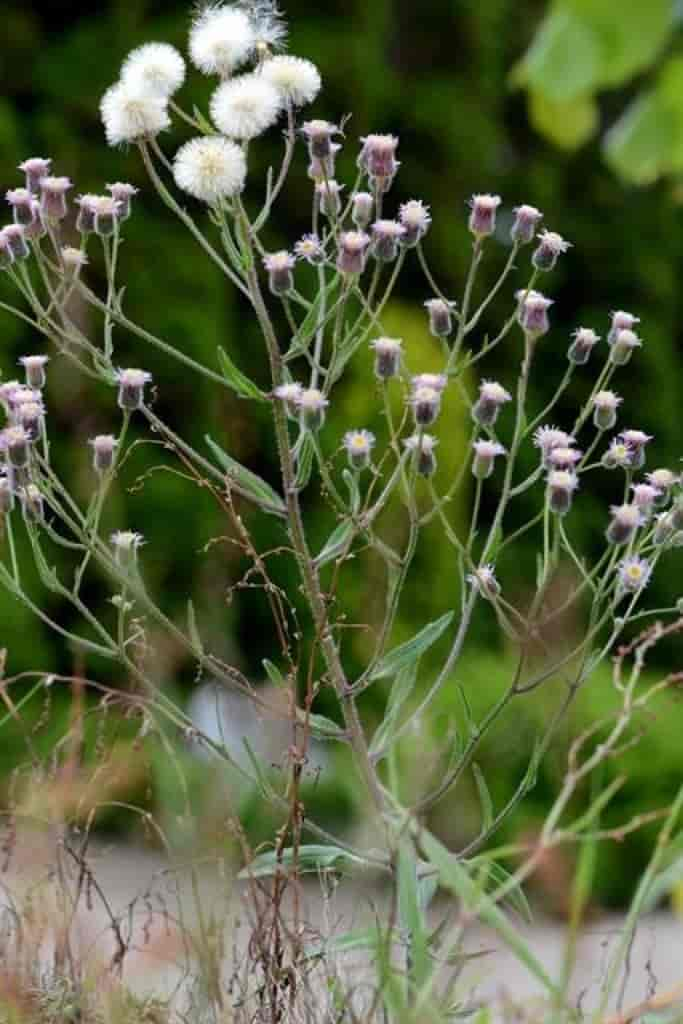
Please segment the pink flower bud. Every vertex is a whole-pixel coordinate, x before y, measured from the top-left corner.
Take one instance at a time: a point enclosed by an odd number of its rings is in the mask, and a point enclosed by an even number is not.
[[[19,165],[19,169],[25,173],[26,177],[26,187],[28,191],[34,194],[38,193],[41,181],[50,174],[51,163],[51,159],[35,157],[36,158],[29,158]]]
[[[130,368],[117,371],[116,379],[119,386],[118,399],[118,406],[125,411],[134,411],[142,407],[144,396],[144,387],[153,380],[151,374],[140,369]]]
[[[453,318],[452,314],[455,304],[441,299],[431,299],[424,303],[425,307],[428,311],[429,317],[430,332],[434,337],[441,338],[446,338],[453,332]]]
[[[559,255],[565,253],[572,245],[557,233],[544,230],[539,235],[539,244],[532,255],[532,263],[535,268],[542,271],[551,271],[555,267]]]
[[[583,365],[587,363],[593,349],[600,339],[596,332],[591,329],[580,327],[573,334],[573,341],[568,351],[568,360],[576,365]]]
[[[476,238],[480,239],[494,234],[496,223],[496,212],[502,201],[500,196],[487,194],[474,194],[470,201],[471,211],[469,219],[469,229]]]
[[[340,234],[338,246],[337,266],[340,272],[345,274],[360,275],[365,268],[368,248],[370,244],[370,237],[363,232],[351,231]]]
[[[66,193],[73,187],[69,177],[43,177],[39,182],[41,209],[43,216],[50,221],[58,221],[66,217],[68,210],[67,206]]]
[[[404,445],[409,452],[414,453],[416,460],[416,469],[418,474],[426,478],[431,477],[436,472],[437,464],[434,448],[438,444],[438,440],[433,436],[427,433],[422,433],[413,435],[404,441]]]
[[[524,204],[514,209],[515,218],[510,233],[512,241],[520,245],[528,244],[534,239],[538,225],[542,219],[542,212],[532,206]]]
[[[375,355],[374,373],[379,380],[388,380],[398,375],[402,356],[402,341],[398,339],[381,337],[370,343],[370,347],[374,349]]]
[[[398,244],[405,233],[403,226],[396,220],[383,219],[375,222],[372,226],[373,254],[378,261],[387,263],[392,262],[398,257]]]
[[[266,255],[262,261],[268,274],[270,292],[277,297],[289,294],[294,289],[294,280],[292,271],[296,263],[295,257],[284,250]]]
[[[472,467],[472,472],[476,479],[483,480],[487,478],[493,473],[495,457],[507,454],[506,450],[500,443],[481,439],[473,442],[474,456]]]

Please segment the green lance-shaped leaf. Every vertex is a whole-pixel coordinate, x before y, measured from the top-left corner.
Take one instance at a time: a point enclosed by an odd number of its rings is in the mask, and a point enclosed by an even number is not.
[[[251,399],[263,402],[267,401],[266,395],[236,366],[222,347],[218,347],[218,357],[220,366],[226,381],[233,390],[242,398]]]
[[[342,521],[334,530],[318,555],[315,560],[316,565],[319,567],[335,559],[347,550],[356,530],[354,523],[348,519]]]
[[[288,361],[296,356],[301,354],[307,350],[311,341],[319,327],[323,307],[328,313],[339,285],[341,278],[337,274],[325,288],[319,292],[296,334],[285,357]]]
[[[369,678],[375,680],[392,676],[405,667],[418,659],[428,648],[434,644],[449,626],[453,618],[454,612],[448,612],[434,622],[427,625],[410,640],[392,650],[383,658],[379,662],[372,672]]]
[[[374,735],[370,748],[370,755],[378,758],[386,756],[390,749],[394,734],[399,724],[400,714],[415,685],[417,677],[417,661],[413,661],[400,671],[392,685],[383,720]]]
[[[367,863],[361,858],[343,849],[332,845],[312,844],[299,846],[296,861],[299,872],[316,872],[324,870],[348,871],[355,867],[368,867]],[[281,868],[285,870],[291,868],[295,861],[295,851],[291,848],[286,848],[279,859],[274,850],[259,855],[239,873],[238,879],[265,877],[274,874]]]
[[[258,476],[243,466],[222,449],[208,434],[205,438],[207,444],[233,484],[236,491],[255,502],[266,512],[281,516],[286,516],[286,504],[273,488]]]
[[[295,484],[298,490],[304,489],[309,483],[313,466],[315,453],[315,444],[308,431],[306,431],[301,434],[294,447],[293,454],[295,458],[296,466]]]

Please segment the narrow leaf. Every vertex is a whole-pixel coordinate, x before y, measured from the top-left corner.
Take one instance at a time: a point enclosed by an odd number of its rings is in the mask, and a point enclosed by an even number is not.
[[[240,464],[227,453],[207,435],[205,439],[207,444],[233,484],[238,492],[254,501],[265,511],[275,515],[286,516],[286,510],[285,503],[272,487],[255,474]]]
[[[267,398],[261,391],[233,362],[225,350],[219,346],[218,351],[219,363],[227,383],[241,397],[266,402]]]
[[[203,653],[203,644],[198,630],[195,611],[193,603],[189,598],[187,606],[188,630],[193,645],[199,653]]]
[[[347,550],[356,530],[354,523],[350,520],[343,520],[335,529],[330,536],[315,560],[316,565],[319,567],[335,559]]]
[[[414,688],[417,677],[417,662],[414,661],[399,672],[392,686],[384,717],[382,722],[376,731],[370,747],[370,754],[375,757],[386,756],[391,746],[394,734],[399,723],[401,711]]]
[[[331,870],[342,871],[357,867],[367,866],[364,860],[339,847],[314,844],[300,846],[297,852],[296,861],[299,872],[317,872],[323,870]],[[295,863],[295,851],[291,848],[286,848],[279,859],[273,850],[259,855],[239,873],[238,878],[265,877],[273,874],[281,868],[288,869]]]
[[[439,619],[427,625],[410,640],[392,650],[380,661],[372,672],[369,678],[373,680],[384,678],[394,675],[402,668],[417,660],[428,648],[434,644],[449,626],[453,618],[454,612],[448,612]]]

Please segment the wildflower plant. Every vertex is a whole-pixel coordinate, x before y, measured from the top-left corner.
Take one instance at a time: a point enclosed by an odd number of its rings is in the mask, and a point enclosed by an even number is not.
[[[270,384],[263,390],[223,351],[219,367],[205,366],[128,316],[120,275],[120,249],[139,188],[122,182],[73,198],[74,183],[43,157],[23,161],[24,181],[11,183],[7,195],[13,221],[0,232],[2,270],[16,290],[16,302],[2,307],[31,325],[37,348],[20,360],[26,380],[2,383],[0,506],[3,528],[0,582],[91,664],[116,663],[135,686],[131,702],[147,719],[187,733],[252,781],[283,817],[272,849],[247,861],[244,878],[271,878],[274,891],[297,886],[305,869],[374,867],[392,884],[392,911],[366,941],[376,964],[376,1010],[392,1020],[445,1019],[459,1004],[446,966],[458,956],[467,922],[481,916],[534,975],[561,1020],[572,1019],[568,988],[573,960],[569,949],[563,979],[551,979],[517,932],[505,908],[547,852],[564,842],[589,843],[612,791],[598,794],[585,814],[572,818],[575,794],[624,743],[633,719],[671,680],[639,688],[645,654],[662,633],[676,630],[679,608],[649,609],[648,582],[676,557],[683,533],[681,474],[652,462],[657,443],[637,426],[619,430],[622,399],[610,389],[645,344],[634,330],[639,318],[627,312],[558,340],[552,326],[552,270],[571,248],[531,204],[517,205],[505,238],[501,196],[473,195],[467,216],[473,254],[461,296],[448,295],[429,268],[427,250],[432,220],[447,214],[429,208],[427,196],[396,204],[392,191],[401,170],[400,139],[385,130],[351,142],[344,127],[326,120],[320,72],[307,58],[281,53],[285,24],[274,4],[245,2],[204,7],[194,15],[189,37],[190,64],[215,81],[208,112],[186,111],[179,100],[188,69],[181,54],[164,42],[151,42],[130,53],[99,107],[108,143],[136,147],[150,188],[188,230],[188,244],[217,268],[248,306],[260,331]],[[153,653],[136,656],[142,619],[191,657],[198,673],[259,701],[259,692],[241,670],[208,649],[192,612],[185,626],[172,619],[145,582],[145,553],[155,546],[154,523],[122,523],[111,536],[103,531],[103,512],[130,450],[129,427],[133,416],[219,505],[270,605],[280,658],[263,667],[289,694],[291,737],[286,781],[279,787],[265,781],[262,766],[236,764],[226,746],[199,732],[150,671]],[[428,812],[471,771],[482,743],[504,711],[556,682],[564,689],[559,708],[529,756],[529,768],[506,807],[493,807],[481,774],[481,832],[466,848],[450,852],[426,826]],[[154,382],[144,362],[150,346],[220,390],[222,400],[268,407],[281,477],[268,483],[211,439],[198,451],[156,414]],[[506,691],[478,722],[470,718],[426,791],[408,803],[402,796],[399,750],[405,737],[421,727],[444,690],[457,689],[467,709],[467,680],[455,681],[479,610],[493,617],[517,661]],[[500,870],[490,842],[532,786],[539,763],[578,695],[632,627],[657,622],[620,654],[614,677],[620,712],[575,741],[566,775],[535,846],[514,851],[522,858],[508,871]],[[92,499],[82,508],[52,460],[45,382],[60,359],[110,393],[110,426],[92,439]],[[349,748],[358,786],[372,810],[372,847],[359,850],[306,816],[300,785],[309,743],[315,737]],[[428,524],[440,523],[444,562],[453,581],[450,607],[399,644],[393,627]],[[360,573],[367,554],[383,566],[383,609],[367,663],[353,675],[343,615],[345,572]],[[441,357],[439,373],[424,373],[405,339],[387,336],[386,314],[408,260],[421,269],[424,286],[423,330]],[[328,410],[334,408],[349,364],[370,350],[375,372],[365,383],[382,415],[382,430],[351,422],[342,436],[332,436]],[[298,574],[306,610],[294,612],[299,596],[282,594],[250,533],[248,510],[271,518]],[[299,236],[274,251],[268,247],[278,200],[291,174],[309,179],[311,210]],[[272,1020],[282,1020],[289,998],[282,978],[287,957],[301,970],[307,955],[295,929],[286,953],[280,930],[261,958]],[[599,473],[613,489],[613,504],[603,508],[596,554],[576,548],[572,518]],[[451,442],[440,430],[440,411],[450,403],[462,406],[471,425],[470,443],[453,480],[439,475],[438,456]],[[40,580],[82,620],[80,629],[55,622],[31,596],[14,541],[22,530]],[[567,373],[540,410],[530,407],[530,380],[551,344],[567,349]],[[506,556],[523,535],[536,538],[539,555],[533,597],[522,604]],[[308,496],[321,489],[338,522],[326,543],[315,551],[307,527]],[[261,183],[252,173],[252,150],[266,132],[285,132],[282,164]],[[589,363],[594,377],[571,419],[557,426],[562,397],[576,394],[575,373]],[[111,603],[92,610],[83,598],[85,579],[95,567],[109,581]],[[390,687],[383,720],[374,726],[361,712],[362,696],[385,681]],[[583,622],[580,638],[553,647],[547,629],[567,611]],[[457,897],[439,929],[428,924],[428,909],[439,884]],[[520,354],[517,381],[490,379],[500,347]],[[507,296],[508,314],[495,335],[482,336],[482,320],[491,303]],[[480,295],[480,266],[500,262],[500,239],[510,248],[491,290]],[[103,251],[107,285],[100,295],[88,279],[88,255]],[[70,310],[75,295],[99,318],[100,333],[90,335]],[[335,158],[346,147],[356,147],[355,180],[339,181]],[[553,580],[568,565],[575,576],[561,607],[551,600]],[[621,965],[612,962],[595,1012],[603,1013],[617,985]],[[464,530],[452,513],[451,499],[472,490],[471,512]],[[136,338],[135,366],[120,365],[118,333]],[[399,547],[386,523],[397,514],[404,516],[407,542]],[[188,137],[171,153],[164,136],[173,121]],[[51,568],[54,548],[72,560],[69,570]],[[334,718],[319,715],[319,695],[337,704]],[[663,842],[675,826],[681,795],[664,823]],[[531,500],[535,512],[522,526],[509,524]],[[421,658],[429,651],[442,653],[435,672]],[[226,997],[208,984],[208,998],[218,1008]],[[619,673],[631,653],[636,667],[627,680]],[[401,968],[387,951],[404,950]]]

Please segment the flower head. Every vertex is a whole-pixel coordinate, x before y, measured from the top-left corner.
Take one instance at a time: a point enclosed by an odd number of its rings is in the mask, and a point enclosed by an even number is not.
[[[9,189],[6,193],[6,199],[8,203],[12,208],[13,218],[16,223],[26,226],[32,223],[34,218],[33,205],[33,194],[26,188]]]
[[[500,443],[484,439],[480,439],[473,442],[474,457],[472,465],[472,474],[479,480],[484,480],[492,474],[494,469],[494,463],[496,456],[506,455],[506,450]]]
[[[141,408],[144,397],[144,387],[153,380],[151,374],[146,371],[134,368],[129,368],[117,371],[116,380],[119,386],[118,403],[120,408],[128,412]]]
[[[364,230],[369,224],[372,218],[374,203],[373,196],[367,192],[355,192],[352,198],[351,216],[354,223],[359,230]]]
[[[453,311],[455,307],[455,303],[438,298],[434,298],[426,301],[424,304],[428,312],[430,329],[431,334],[435,337],[440,338],[446,338],[453,332]]]
[[[276,122],[281,110],[281,99],[277,89],[256,72],[225,81],[215,90],[210,102],[210,111],[213,122],[220,131],[227,136],[242,140],[250,140],[262,134]]]
[[[121,72],[121,81],[139,90],[161,98],[168,98],[180,89],[185,79],[185,63],[180,53],[172,46],[166,43],[151,42],[134,49],[125,60]]]
[[[612,429],[616,423],[618,406],[622,403],[623,399],[612,391],[608,390],[602,390],[597,392],[593,399],[593,421],[595,426],[600,430]]]
[[[63,176],[50,176],[41,178],[40,185],[40,201],[42,214],[49,220],[54,221],[63,219],[67,213],[66,193],[73,187],[70,178]]]
[[[351,467],[355,469],[362,469],[367,467],[369,463],[372,449],[375,444],[375,436],[368,430],[363,429],[350,431],[345,434],[343,442]]]
[[[536,233],[537,228],[542,219],[543,215],[537,208],[527,204],[524,204],[513,209],[515,217],[510,233],[512,241],[520,245],[529,244],[533,239]]]
[[[320,204],[321,212],[331,219],[335,219],[341,213],[341,193],[345,186],[333,179],[328,178],[316,182],[315,188],[315,192]]]
[[[520,324],[527,335],[532,338],[537,338],[547,333],[550,328],[548,311],[554,302],[535,290],[519,292],[521,304],[519,314]]]
[[[493,564],[486,564],[475,569],[473,573],[467,575],[466,579],[476,590],[481,597],[491,600],[496,598],[500,593],[500,585],[496,578]]]
[[[37,193],[42,179],[50,174],[52,160],[48,158],[33,157],[24,161],[19,165],[19,169],[23,171],[26,177],[26,187],[29,192],[33,193]]]
[[[375,351],[375,363],[374,370],[376,377],[380,380],[387,380],[397,376],[400,368],[402,353],[403,340],[386,337],[380,337],[370,343],[370,347]]]
[[[37,390],[44,388],[46,381],[46,376],[45,367],[49,360],[49,356],[45,355],[31,355],[20,357],[19,362],[24,367],[27,387]]]
[[[601,460],[602,465],[608,469],[622,468],[625,469],[631,468],[632,452],[628,445],[622,441],[616,438],[611,441],[607,451],[604,454]]]
[[[437,418],[440,410],[441,398],[441,392],[435,388],[424,385],[420,385],[414,389],[411,395],[410,400],[416,424],[420,427],[430,426]]]
[[[573,333],[573,341],[568,351],[568,359],[576,365],[582,365],[588,362],[593,349],[600,339],[596,332],[589,328],[580,327]]]
[[[296,264],[296,257],[285,250],[265,255],[263,263],[268,274],[271,293],[277,296],[286,295],[294,288],[293,269]]]
[[[649,484],[657,489],[661,495],[667,495],[674,486],[680,482],[680,477],[667,468],[660,468],[646,474],[646,479]]]
[[[553,468],[550,459],[550,455],[553,450],[557,448],[570,448],[574,443],[574,438],[565,431],[553,426],[545,425],[535,431],[533,437],[533,442],[534,446],[540,449],[542,461],[546,468]]]
[[[633,429],[629,429],[622,432],[619,436],[620,441],[629,447],[631,455],[629,465],[633,468],[641,468],[645,462],[645,446],[652,440],[652,436],[640,430]]]
[[[624,327],[616,332],[611,343],[610,357],[612,364],[621,366],[628,363],[635,349],[642,346],[642,341],[634,331]]]
[[[532,263],[537,270],[548,271],[554,269],[559,255],[565,253],[571,247],[571,243],[565,240],[562,236],[555,232],[544,230],[538,235],[539,243],[538,247],[534,251],[532,257]]]
[[[273,392],[274,397],[284,402],[288,415],[294,419],[298,419],[298,402],[300,397],[304,390],[302,385],[297,382],[289,382],[276,387]]]
[[[339,126],[323,119],[312,119],[304,123],[301,130],[308,143],[309,153],[312,160],[325,161],[333,154],[333,137],[339,133]]]
[[[223,198],[229,198],[242,191],[246,180],[247,167],[244,152],[238,145],[230,140],[217,136],[208,136],[191,140],[183,145],[176,154],[173,165],[175,181],[179,188],[200,200],[212,204]]]
[[[23,260],[29,257],[30,251],[26,238],[26,228],[21,224],[15,222],[4,227],[0,233],[6,242],[13,256],[15,261]]]
[[[382,262],[393,262],[398,256],[398,245],[405,233],[405,229],[399,221],[387,219],[382,219],[374,222],[371,228],[373,243],[373,253],[376,259]]]
[[[281,55],[265,60],[259,71],[263,78],[276,88],[285,104],[290,104],[295,107],[300,107],[310,103],[316,98],[321,88],[322,83],[319,71],[313,63],[305,59],[287,55]]]
[[[118,442],[116,438],[112,435],[98,435],[88,441],[93,450],[93,468],[98,475],[103,475],[113,468],[115,452]]]
[[[548,499],[551,510],[557,515],[565,515],[570,509],[574,491],[578,488],[579,484],[576,474],[570,469],[554,469],[548,475],[547,481]]]
[[[417,245],[427,233],[431,225],[432,220],[429,209],[422,200],[410,200],[399,207],[399,220],[404,229],[404,233],[401,239],[401,244],[408,248]]]
[[[383,191],[387,190],[388,186],[392,181],[399,167],[399,163],[396,159],[396,153],[399,142],[398,138],[390,134],[371,134],[361,139],[362,147],[358,160],[359,166],[366,171],[370,178],[375,179],[379,182]]]
[[[611,313],[611,327],[607,339],[610,346],[614,343],[620,330],[626,329],[632,331],[636,324],[640,323],[640,318],[628,312],[621,310]]]
[[[170,118],[168,114],[166,98],[152,93],[130,83],[119,82],[107,90],[100,103],[100,111],[108,144],[114,146],[156,136],[171,126]]]
[[[422,373],[412,377],[411,381],[411,385],[413,392],[421,387],[426,387],[431,388],[440,393],[444,391],[448,383],[448,379],[445,374],[429,373]]]
[[[294,252],[296,257],[307,262],[312,265],[318,265],[325,262],[325,252],[319,237],[314,234],[306,234],[294,244]]]
[[[111,536],[111,543],[114,550],[115,561],[124,568],[131,568],[135,566],[137,561],[137,553],[139,549],[145,542],[143,536],[139,533],[132,531],[115,531]]]
[[[302,426],[310,430],[318,430],[324,424],[325,411],[330,402],[318,388],[308,388],[301,391],[295,400],[300,415]]]
[[[470,201],[471,212],[469,219],[469,229],[475,237],[480,239],[492,235],[495,230],[496,222],[496,212],[502,201],[501,196],[488,194],[474,194]]]
[[[481,426],[493,426],[497,419],[502,405],[512,400],[512,395],[496,381],[483,380],[479,388],[479,397],[472,407],[472,419]]]
[[[643,510],[644,514],[650,512],[655,502],[663,494],[660,490],[649,483],[638,483],[630,485],[633,492],[633,503]]]
[[[227,77],[248,60],[254,51],[256,43],[256,36],[253,24],[245,11],[233,5],[208,5],[200,10],[192,24],[189,40],[189,50],[192,63],[203,73],[209,75],[217,74],[223,77]]]
[[[436,471],[437,467],[437,463],[434,449],[439,442],[433,435],[426,433],[418,433],[407,438],[403,443],[408,451],[415,454],[416,462],[416,467],[418,474],[426,478],[432,476]]]
[[[636,556],[632,556],[624,559],[619,563],[618,570],[618,581],[622,590],[631,593],[638,592],[646,586],[651,576],[652,568],[649,562]]]
[[[370,238],[366,233],[359,231],[349,231],[340,233],[338,245],[337,267],[341,273],[356,275],[362,273],[365,268],[368,248],[370,244]]]
[[[631,540],[637,530],[645,521],[642,511],[637,505],[626,503],[618,506],[611,506],[610,511],[612,518],[607,531],[607,538],[610,543],[623,544]]]
[[[106,186],[112,197],[118,203],[117,212],[117,219],[122,222],[128,219],[131,214],[131,200],[139,191],[136,187],[131,184],[122,182],[115,182]]]

